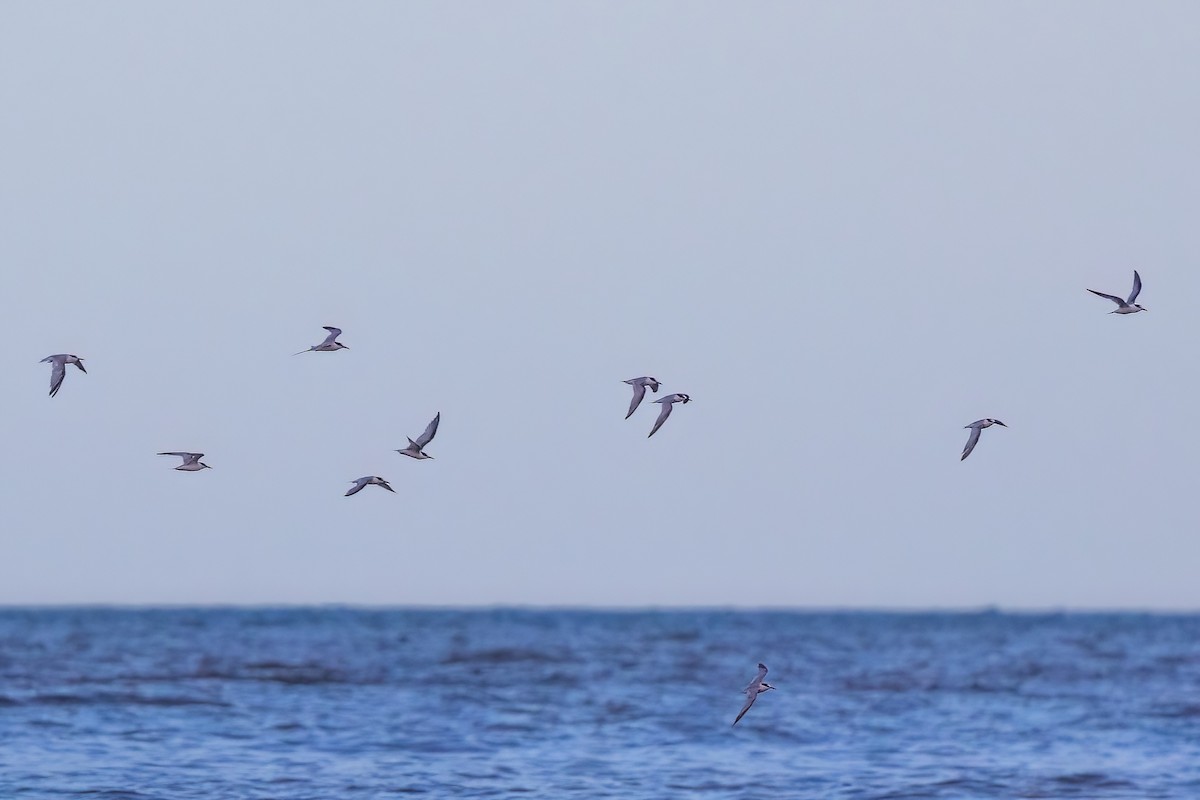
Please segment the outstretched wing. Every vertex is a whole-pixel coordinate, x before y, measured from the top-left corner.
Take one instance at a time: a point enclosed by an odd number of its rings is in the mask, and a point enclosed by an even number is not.
[[[980,437],[981,432],[981,428],[977,427],[970,427],[971,432],[968,439],[961,456],[960,461],[968,457],[975,447]]]
[[[1134,272],[1134,282],[1132,291],[1128,298],[1127,303],[1132,304],[1135,302],[1142,288],[1142,282],[1136,269]]]
[[[440,420],[440,412],[438,412],[434,419],[431,421],[425,430],[414,442],[419,448],[423,448],[431,442],[437,431]]]
[[[744,705],[732,724],[736,725],[754,703],[757,697],[757,685],[755,685],[753,689],[747,689],[747,699]]]
[[[355,494],[362,490],[367,483],[367,479],[361,479],[354,481],[354,485],[346,492],[344,496],[350,496]]]
[[[645,393],[645,384],[639,383],[632,383],[633,391],[633,396],[627,413],[625,419],[629,418],[643,400]]]
[[[342,330],[338,328],[329,326],[322,326],[326,330],[330,332],[322,343],[324,345],[333,343],[341,334]]]
[[[1100,292],[1094,290],[1088,289],[1088,291],[1096,295],[1107,299],[1122,307],[1128,303],[1122,298]]]
[[[164,455],[182,457],[184,465],[185,464],[198,462],[205,455],[202,453],[180,452],[173,451],[171,452],[161,452],[157,455]]]
[[[65,361],[60,359],[55,359],[51,362],[53,363],[49,396],[54,397],[58,392],[62,384],[65,377]]]
[[[387,481],[381,481],[376,484],[387,490],[394,493],[395,491]]]
[[[660,405],[662,405],[662,409],[652,429],[647,438],[651,437],[663,424],[670,415],[674,404],[669,402],[665,402]]]

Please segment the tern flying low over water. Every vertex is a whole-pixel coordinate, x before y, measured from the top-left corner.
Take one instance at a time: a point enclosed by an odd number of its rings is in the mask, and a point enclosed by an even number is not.
[[[633,387],[633,397],[627,413],[624,419],[628,419],[640,404],[644,397],[647,386],[656,394],[659,389],[661,384],[656,378],[645,376],[623,381]]]
[[[663,424],[670,415],[674,404],[678,402],[685,404],[691,401],[690,395],[680,393],[673,393],[653,402],[662,404],[662,409],[652,429],[647,438],[653,435]]]
[[[64,367],[68,364],[73,364],[86,374],[86,370],[80,357],[72,354],[55,354],[42,359],[39,363],[53,363],[49,396],[54,397],[58,392],[64,380],[66,371]]]
[[[393,493],[394,490],[385,479],[377,476],[365,476],[351,482],[355,484],[345,494],[345,496],[350,496],[355,494],[362,490],[366,485],[377,485],[382,487]]]
[[[974,422],[965,427],[971,429],[970,435],[960,458],[960,462],[970,455],[979,440],[982,429],[996,425],[1007,427],[1007,425],[998,419],[986,418]]]
[[[1137,271],[1135,269],[1133,288],[1127,300],[1124,300],[1119,297],[1107,294],[1094,290],[1088,289],[1089,292],[1112,301],[1118,305],[1118,308],[1110,313],[1123,314],[1130,314],[1146,310],[1143,306],[1134,303],[1142,288],[1142,282]]]
[[[205,455],[202,453],[180,452],[161,452],[157,455],[177,456],[183,459],[182,464],[174,468],[175,470],[186,471],[198,471],[211,467],[199,460]]]
[[[415,440],[408,438],[409,444],[406,448],[397,450],[397,452],[415,459],[420,460],[432,459],[433,457],[423,452],[423,448],[429,444],[435,436],[440,420],[440,412],[438,412],[434,419],[430,422],[424,432]]]
[[[323,326],[329,333],[323,342],[292,355],[297,355],[312,351],[327,352],[332,352],[341,349],[349,349],[348,347],[336,341],[343,331],[338,328],[330,326]]]
[[[767,667],[763,664],[759,662],[757,675],[747,686],[744,691],[747,697],[745,704],[735,719],[732,725],[736,725],[755,702],[758,695],[769,690],[776,688],[766,683],[764,679],[768,671]]]

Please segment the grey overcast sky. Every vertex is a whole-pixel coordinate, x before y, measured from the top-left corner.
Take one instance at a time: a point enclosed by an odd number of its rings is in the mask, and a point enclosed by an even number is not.
[[[0,302],[8,334],[0,359],[3,418],[0,602],[959,606],[1200,608],[1197,399],[1200,7],[1193,3],[211,2],[11,2],[0,7]],[[631,377],[647,374],[695,398],[648,441],[655,405],[624,421]],[[1084,288],[1125,295],[1138,267],[1148,313],[1122,317]],[[433,461],[414,462],[393,452],[441,411]],[[51,400],[44,356],[62,351],[87,359]],[[157,450],[202,450],[214,470],[180,474]],[[989,415],[1005,420],[960,464],[967,423]],[[322,325],[342,326],[347,352],[289,355],[322,340]],[[350,480],[371,473],[396,487],[343,497]]]

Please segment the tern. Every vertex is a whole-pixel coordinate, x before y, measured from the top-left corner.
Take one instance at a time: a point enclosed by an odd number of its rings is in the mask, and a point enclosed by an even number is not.
[[[58,392],[65,377],[65,365],[73,364],[86,374],[86,370],[80,357],[72,354],[55,354],[42,359],[39,363],[53,363],[49,396],[54,397]]]
[[[981,430],[994,425],[1000,425],[1007,428],[1007,425],[998,419],[986,418],[974,422],[964,427],[972,429],[959,461],[969,456],[975,447],[980,437]]]
[[[355,494],[362,490],[365,486],[374,484],[382,487],[393,493],[394,490],[385,479],[377,476],[365,476],[351,482],[355,485],[349,489],[344,496],[350,496]]]
[[[1142,282],[1137,271],[1135,269],[1133,288],[1127,300],[1124,300],[1119,297],[1107,294],[1094,290],[1088,289],[1089,292],[1112,301],[1118,305],[1118,308],[1110,313],[1123,314],[1131,314],[1141,311],[1148,310],[1134,302],[1140,293],[1142,286]]]
[[[674,403],[687,403],[691,401],[690,395],[679,393],[673,393],[653,402],[662,404],[662,409],[652,429],[647,438],[653,435],[663,424],[670,415]]]
[[[323,326],[329,333],[323,342],[292,355],[297,355],[312,351],[331,352],[341,349],[349,349],[348,347],[336,341],[343,331],[338,328],[330,326]]]
[[[175,470],[186,471],[199,471],[206,468],[212,468],[199,460],[205,455],[203,453],[177,452],[172,452],[161,452],[157,455],[177,456],[183,459],[182,464],[174,468]]]
[[[757,675],[747,686],[743,691],[747,697],[745,704],[735,719],[732,725],[736,725],[755,702],[758,695],[762,693],[776,688],[766,683],[764,679],[768,671],[767,667],[763,664],[759,662]]]
[[[423,448],[431,442],[435,435],[440,421],[440,412],[438,412],[434,419],[430,422],[422,434],[415,440],[408,438],[409,444],[406,448],[397,450],[397,452],[415,459],[420,460],[432,459],[433,457],[423,452]]]
[[[645,376],[623,381],[633,387],[633,397],[627,413],[625,419],[629,418],[640,404],[644,397],[647,386],[655,393],[660,389],[660,383],[656,378]]]

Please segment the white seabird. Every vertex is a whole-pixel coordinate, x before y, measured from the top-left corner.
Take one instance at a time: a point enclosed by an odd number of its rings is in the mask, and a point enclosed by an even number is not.
[[[769,690],[776,688],[766,683],[764,679],[768,671],[767,667],[763,664],[759,662],[757,675],[747,686],[743,691],[747,697],[745,704],[735,719],[732,725],[736,725],[755,702],[758,695]]]
[[[422,434],[415,440],[408,438],[409,444],[406,448],[397,450],[397,452],[418,460],[432,459],[433,457],[423,452],[423,448],[431,442],[437,431],[440,420],[440,412],[438,412],[434,419],[430,422]]]
[[[49,396],[54,397],[58,392],[65,377],[65,365],[73,364],[86,374],[86,370],[83,364],[83,359],[73,354],[55,354],[42,359],[39,363],[53,363]]]
[[[180,452],[173,451],[156,453],[159,455],[176,456],[183,458],[182,464],[174,468],[175,470],[186,471],[199,471],[206,468],[212,468],[199,460],[205,455],[202,453]]]
[[[662,404],[662,409],[652,429],[647,438],[653,435],[660,428],[671,413],[673,405],[678,402],[685,404],[691,401],[690,395],[680,393],[673,393],[653,402]]]
[[[627,413],[624,419],[628,419],[640,404],[644,397],[647,386],[656,394],[659,389],[661,384],[656,378],[646,376],[636,378],[623,381],[633,387],[633,396]]]
[[[366,485],[378,485],[393,493],[394,491],[386,480],[377,476],[365,476],[351,482],[355,484],[346,492],[344,496],[350,496],[355,494],[362,490]]]
[[[972,429],[959,461],[966,459],[974,449],[980,437],[981,430],[994,425],[1000,425],[1007,428],[1007,425],[998,419],[986,418],[974,422],[964,427]]]
[[[330,326],[323,326],[329,333],[323,342],[292,355],[297,355],[312,351],[331,352],[341,349],[349,349],[348,347],[336,341],[343,331],[338,328]]]
[[[1142,282],[1137,271],[1135,269],[1133,288],[1127,300],[1124,300],[1119,297],[1107,294],[1094,290],[1088,289],[1089,292],[1112,301],[1118,305],[1118,308],[1110,313],[1123,314],[1131,314],[1141,311],[1148,310],[1134,302],[1140,293],[1142,286]]]

